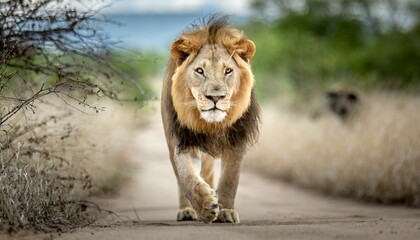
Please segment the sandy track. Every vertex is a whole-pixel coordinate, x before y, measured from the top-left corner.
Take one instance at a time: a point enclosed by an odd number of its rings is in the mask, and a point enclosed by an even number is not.
[[[325,196],[317,192],[300,188],[265,178],[245,169],[241,177],[236,203],[241,219],[241,224],[237,225],[215,223],[207,225],[200,222],[176,222],[177,202],[177,194],[175,178],[169,161],[160,119],[157,114],[149,128],[140,132],[135,140],[136,152],[132,154],[133,158],[138,163],[135,177],[128,187],[117,197],[113,199],[101,200],[101,205],[131,219],[120,221],[110,221],[96,224],[90,227],[78,229],[73,232],[54,237],[61,239],[184,239],[291,239],[420,239],[420,209],[414,209],[398,206],[386,206],[361,203],[350,200]],[[139,217],[140,221],[132,221],[137,219],[136,212]],[[41,239],[46,237],[38,235]]]

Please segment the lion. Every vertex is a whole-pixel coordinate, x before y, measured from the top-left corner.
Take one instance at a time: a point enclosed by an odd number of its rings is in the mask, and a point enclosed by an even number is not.
[[[203,24],[189,29],[182,33],[172,45],[163,85],[161,107],[163,124],[171,162],[177,179],[179,192],[179,210],[177,216],[177,221],[194,220],[200,220],[206,223],[217,222],[239,223],[240,219],[234,205],[239,179],[242,160],[246,150],[256,142],[259,132],[260,110],[256,100],[254,88],[255,82],[250,66],[250,62],[256,51],[255,43],[245,37],[243,33],[231,25],[226,17],[211,17]],[[213,182],[214,178],[213,167],[214,160],[221,158],[221,174],[216,192]]]

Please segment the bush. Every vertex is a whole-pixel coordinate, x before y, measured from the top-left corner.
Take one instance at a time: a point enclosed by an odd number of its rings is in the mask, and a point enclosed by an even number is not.
[[[0,2],[0,172],[0,225],[7,224],[12,231],[22,228],[32,228],[45,231],[56,230],[63,231],[74,227],[83,226],[94,221],[99,209],[85,199],[95,190],[94,176],[82,162],[87,158],[92,159],[93,154],[83,157],[82,150],[93,149],[93,145],[84,145],[80,142],[74,143],[76,129],[75,120],[70,121],[67,115],[70,111],[58,112],[66,116],[58,118],[53,106],[63,109],[69,106],[81,112],[102,112],[105,108],[92,103],[89,99],[106,97],[115,100],[143,103],[152,97],[150,90],[142,88],[144,83],[140,72],[148,68],[129,69],[140,65],[119,63],[126,58],[116,54],[116,46],[100,29],[100,24],[109,22],[106,18],[98,14],[100,7],[90,8],[85,1],[43,0],[9,0]],[[114,179],[113,174],[117,175],[120,168],[111,164],[114,168],[109,175],[100,177]],[[39,113],[46,107],[42,104],[47,104],[47,114]],[[86,125],[86,121],[79,124]],[[95,122],[89,119],[89,123]]]
[[[50,128],[57,124],[61,119],[57,117],[49,117],[37,122],[31,123],[15,122],[12,128],[6,135],[4,131],[0,136],[1,144],[0,159],[0,224],[5,224],[10,227],[9,232],[14,232],[21,228],[31,228],[43,231],[64,231],[76,227],[84,226],[93,222],[96,217],[87,211],[87,206],[93,205],[85,200],[93,189],[92,179],[86,172],[75,167],[64,158],[65,145],[72,129],[69,125],[62,131],[52,133]]]
[[[94,103],[108,110],[97,113],[83,112],[71,105],[66,106],[59,102],[55,102],[52,96],[46,98],[41,102],[36,102],[36,112],[32,114],[19,113],[11,119],[10,126],[0,133],[0,198],[0,226],[5,225],[13,232],[23,228],[44,231],[66,231],[73,228],[89,225],[108,212],[95,206],[90,200],[92,196],[112,195],[118,193],[131,178],[133,171],[132,155],[134,151],[136,130],[137,125],[144,125],[143,111],[134,110],[115,102],[101,100],[99,103],[89,98],[88,103]]]

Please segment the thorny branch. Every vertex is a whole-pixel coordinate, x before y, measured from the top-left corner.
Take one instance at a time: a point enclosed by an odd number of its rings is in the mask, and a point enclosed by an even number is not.
[[[116,42],[111,41],[100,29],[100,24],[112,22],[98,12],[103,8],[91,9],[82,4],[82,0],[69,1],[59,0],[9,0],[0,2],[0,126],[4,125],[15,114],[40,98],[53,93],[58,96],[65,97],[97,111],[101,110],[86,103],[84,95],[106,96],[118,100],[118,91],[113,88],[112,78],[116,75],[120,76],[137,90],[140,95],[144,95],[144,91],[138,83],[126,76],[108,62],[106,58],[115,47]]]

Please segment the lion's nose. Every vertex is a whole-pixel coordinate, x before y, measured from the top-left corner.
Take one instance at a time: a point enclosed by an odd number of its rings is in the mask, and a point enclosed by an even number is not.
[[[216,103],[220,100],[225,98],[225,96],[213,96],[207,95],[206,98],[213,101],[215,103]]]

